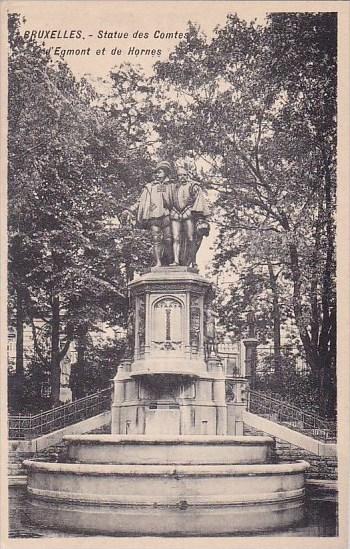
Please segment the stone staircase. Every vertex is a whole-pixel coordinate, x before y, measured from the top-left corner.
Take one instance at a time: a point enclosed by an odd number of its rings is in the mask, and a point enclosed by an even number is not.
[[[293,403],[286,401],[281,397],[279,399],[260,391],[249,389],[248,394],[248,404],[247,411],[260,417],[287,428],[313,439],[327,444],[331,443],[336,444],[337,436],[336,432],[337,428],[336,420],[332,420],[318,416],[294,405]]]
[[[334,456],[318,456],[302,448],[296,446],[284,440],[274,437],[275,443],[274,456],[275,462],[291,462],[297,460],[305,460],[310,464],[310,468],[307,470],[306,475],[307,479],[314,480],[319,480],[336,481],[338,477],[337,472],[337,458]],[[244,435],[255,435],[266,436],[266,433],[244,424]]]
[[[111,423],[104,425],[95,429],[90,431],[86,434],[111,434]]]
[[[22,452],[16,449],[16,443],[10,443],[10,449],[8,453],[8,476],[14,483],[16,478],[18,483],[25,483],[26,471],[22,464],[25,459],[35,459],[35,461],[56,462],[58,461],[65,462],[67,445],[64,441],[37,452]],[[104,425],[104,426],[91,430],[86,434],[110,434],[110,425]]]
[[[288,462],[302,459],[308,462],[311,465],[306,474],[308,479],[337,480],[338,477],[337,472],[337,458],[334,456],[318,456],[307,451],[301,448],[296,447],[289,443],[280,439],[276,439],[276,445],[275,452],[279,462]]]
[[[21,477],[26,474],[25,470],[22,463],[25,459],[31,459],[34,454],[30,454],[23,452],[19,452],[15,450],[9,450],[8,455],[8,475],[10,478],[15,477]]]
[[[23,461],[27,459],[34,459],[37,461],[56,462],[59,460],[64,462],[65,447],[65,443],[61,443],[39,452],[34,453],[22,452],[14,450],[10,450],[8,454],[8,475],[10,480],[19,479],[26,476],[26,471],[23,465]]]

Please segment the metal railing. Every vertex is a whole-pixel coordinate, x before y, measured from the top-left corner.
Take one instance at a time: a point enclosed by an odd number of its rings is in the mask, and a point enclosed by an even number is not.
[[[9,440],[21,439],[29,440],[65,427],[94,416],[110,409],[111,403],[111,393],[112,389],[110,387],[74,401],[35,415],[12,415],[8,417]]]
[[[280,349],[282,360],[288,359],[294,366],[295,372],[297,373],[302,377],[309,375],[310,369],[298,346],[288,345],[290,344],[283,344]],[[257,373],[262,374],[272,374],[275,372],[274,357],[274,348],[272,345],[266,346],[259,344],[256,349],[257,359]]]
[[[277,423],[285,425],[291,429],[307,435],[313,438],[327,442],[332,442],[336,441],[336,422],[327,420],[318,416],[305,411],[292,405],[287,402],[273,398],[263,393],[256,391],[248,390],[247,410],[253,413],[267,418]]]

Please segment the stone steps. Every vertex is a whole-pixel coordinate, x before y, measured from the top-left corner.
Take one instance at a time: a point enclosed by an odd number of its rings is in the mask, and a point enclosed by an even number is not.
[[[60,461],[64,461],[66,447],[66,443],[61,443],[42,451],[34,453],[29,453],[21,452],[10,450],[8,454],[8,473],[9,477],[21,477],[26,474],[26,470],[22,464],[24,460],[33,459],[37,461],[56,462],[60,459]]]
[[[268,414],[258,413],[259,416],[284,426],[295,430],[312,438],[314,438],[318,435],[322,434],[327,433],[327,429],[314,428],[310,427],[305,427],[302,421],[280,421],[277,414]],[[327,438],[327,442],[332,442],[336,443],[336,438],[330,434]]]
[[[26,474],[25,468],[23,467],[22,462],[26,459],[31,459],[34,454],[23,453],[11,450],[8,453],[8,475],[12,477],[15,476],[21,476]]]
[[[38,452],[22,452],[16,449],[16,444],[12,445],[8,453],[8,477],[21,477],[26,476],[26,470],[22,464],[24,460],[31,459],[38,461],[55,462],[59,461],[63,462],[66,461],[67,445],[63,440],[61,442]],[[110,424],[91,430],[88,434],[110,434]]]
[[[298,447],[294,446],[288,442],[277,438],[275,438],[275,458],[277,462],[291,462],[302,459],[308,462],[310,466],[306,473],[306,478],[308,479],[337,480],[337,459],[333,456],[328,457],[324,456],[318,456]],[[265,433],[245,424],[244,429],[244,435],[256,435],[263,436],[267,434]]]

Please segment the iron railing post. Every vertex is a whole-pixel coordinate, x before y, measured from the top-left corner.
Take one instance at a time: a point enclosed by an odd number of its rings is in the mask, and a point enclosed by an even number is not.
[[[313,437],[326,442],[336,437],[336,424],[333,422],[328,422],[314,414],[306,412],[284,401],[272,397],[251,389],[247,391],[247,409],[253,413],[267,415],[274,418],[275,421],[289,424],[289,427],[300,432],[312,432]]]

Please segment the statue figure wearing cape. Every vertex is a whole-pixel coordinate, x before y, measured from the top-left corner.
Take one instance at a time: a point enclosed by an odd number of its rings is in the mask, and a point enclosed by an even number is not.
[[[178,178],[174,181],[174,170],[169,162],[163,161],[158,164],[155,171],[155,181],[146,184],[138,202],[137,219],[138,226],[150,229],[152,236],[156,266],[167,265],[182,265],[196,267],[196,255],[204,236],[209,235],[209,224],[207,219],[210,215],[206,199],[202,190],[198,184],[188,179],[187,172],[183,169],[178,170]]]

